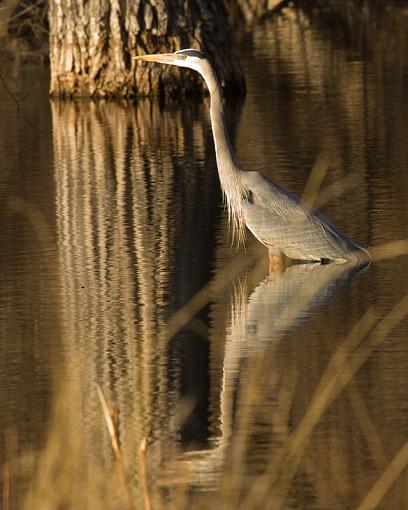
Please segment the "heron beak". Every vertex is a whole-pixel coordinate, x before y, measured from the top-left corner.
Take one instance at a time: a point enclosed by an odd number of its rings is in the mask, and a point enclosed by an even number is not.
[[[149,55],[133,56],[132,59],[135,60],[151,61],[154,62],[168,64],[172,64],[176,58],[174,53],[167,53],[163,54],[153,54]]]

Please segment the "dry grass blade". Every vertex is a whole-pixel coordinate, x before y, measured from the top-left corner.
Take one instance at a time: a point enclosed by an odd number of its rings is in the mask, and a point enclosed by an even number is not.
[[[101,389],[99,385],[97,385],[97,391],[99,399],[100,400],[104,416],[111,440],[112,448],[114,452],[116,459],[119,460],[121,459],[121,453],[119,445],[118,437],[115,425],[113,421],[112,414],[106,402],[106,400]]]
[[[355,416],[361,432],[365,440],[373,460],[376,463],[377,469],[382,470],[387,466],[388,462],[386,454],[379,434],[371,418],[370,414],[363,397],[355,380],[352,380],[348,386],[348,395],[350,403],[354,411]]]
[[[334,355],[334,364],[330,363],[328,369],[332,366],[332,375],[328,374],[324,385],[316,395],[304,418],[295,432],[289,448],[289,468],[288,472],[285,477],[292,479],[301,459],[306,443],[319,419],[328,406],[351,380],[368,358],[372,352],[408,314],[408,295],[405,295],[395,306],[376,326],[371,333],[368,340],[363,344],[347,359],[337,358],[338,352]],[[355,333],[356,339],[363,339],[370,329],[370,317],[365,315],[367,324],[361,324],[360,334]]]
[[[45,2],[45,0],[38,0],[36,3],[29,5],[22,10],[17,13],[8,20],[9,24],[11,22],[13,22],[20,17],[26,14],[32,10]]]
[[[361,182],[358,176],[352,175],[348,175],[328,185],[318,192],[318,197],[317,195],[313,204],[313,207],[319,209],[328,204],[331,200],[344,194],[356,188],[359,184]]]
[[[306,183],[302,197],[302,201],[308,205],[309,207],[313,207],[315,205],[318,195],[327,172],[328,167],[330,163],[330,157],[328,151],[322,150],[318,155],[318,156],[309,175],[308,181]]]
[[[357,510],[374,510],[381,501],[386,493],[397,479],[408,464],[408,442],[406,442],[385,470],[369,492],[360,505]]]
[[[127,502],[127,508],[131,510],[133,507],[131,495],[127,480],[123,463],[122,456],[119,444],[118,433],[113,418],[113,412],[109,408],[100,386],[96,385],[98,396],[101,403],[102,408],[104,416],[108,429],[111,440],[112,448],[113,449],[119,474],[124,490],[125,497]]]
[[[391,259],[399,256],[408,254],[408,239],[394,241],[380,245],[374,246],[369,248],[370,253],[372,256],[374,261],[378,261],[382,260]]]
[[[294,435],[292,444],[290,450],[290,455],[299,457],[303,450],[302,446],[310,435],[320,417],[328,406],[339,394],[342,390],[351,380],[359,369],[369,357],[375,347],[382,342],[408,313],[408,295],[406,295],[377,325],[371,334],[369,340],[359,347],[356,352],[350,355],[348,359],[338,355],[338,350],[327,368],[333,373],[327,372],[327,380],[323,379],[324,385],[316,394],[309,409]],[[375,317],[366,315],[366,324],[361,324],[361,329],[359,334],[355,333],[349,337],[350,341],[354,335],[356,340],[363,339],[371,328]]]
[[[10,486],[10,476],[9,467],[7,463],[6,462],[3,466],[3,481],[2,502],[2,506],[3,510],[9,510],[9,506]]]
[[[217,282],[211,281],[204,286],[180,309],[170,318],[165,327],[165,340],[167,341],[171,338],[186,324],[209,302],[212,293],[219,293],[228,286],[233,278],[238,274],[259,255],[254,254],[246,259],[234,258],[232,262],[226,265],[222,272],[223,277]]]
[[[294,456],[298,455],[302,447],[310,436],[321,416],[327,408],[328,404],[336,397],[335,389],[340,371],[353,351],[366,336],[375,324],[376,318],[370,308],[355,326],[339,348],[335,352],[322,376],[311,403],[306,413],[292,437],[290,441],[290,455]]]
[[[139,450],[139,464],[140,474],[142,486],[144,501],[144,506],[145,510],[151,510],[152,507],[150,494],[148,489],[146,472],[145,455],[146,448],[147,444],[147,439],[148,438],[144,437],[140,445]]]
[[[372,330],[376,320],[370,309],[360,320],[333,356],[320,382],[310,405],[299,425],[289,438],[278,459],[274,458],[266,472],[256,483],[246,499],[243,508],[254,508],[262,504],[272,485],[276,488],[276,508],[280,508],[284,501],[291,482],[297,470],[309,440],[319,420],[328,407],[333,401],[349,383],[374,350],[408,314],[408,293],[394,307]],[[363,344],[362,342],[369,334],[368,339]]]

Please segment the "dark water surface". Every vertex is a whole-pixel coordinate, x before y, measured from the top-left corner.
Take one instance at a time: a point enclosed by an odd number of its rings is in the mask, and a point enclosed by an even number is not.
[[[10,475],[10,508],[127,508],[143,508],[143,494],[153,500],[153,508],[209,508],[216,501],[225,508],[354,509],[360,504],[408,439],[408,343],[407,304],[403,302],[388,322],[381,321],[407,293],[408,258],[404,256],[381,261],[366,269],[341,265],[299,265],[268,277],[266,255],[258,263],[249,233],[246,252],[233,246],[222,204],[213,148],[207,98],[203,103],[181,100],[161,105],[156,101],[140,101],[137,105],[81,102],[49,103],[47,72],[37,68],[10,66],[0,70],[11,90],[29,94],[22,113],[0,84],[0,272],[0,415],[3,491]],[[366,21],[355,27],[331,27],[314,17],[287,9],[284,15],[262,23],[239,35],[238,47],[249,90],[244,105],[229,107],[239,160],[247,170],[261,170],[283,187],[301,195],[313,166],[326,170],[320,195],[323,212],[363,247],[407,238],[408,210],[408,17],[401,15]],[[403,454],[379,508],[394,509],[408,508],[408,481]],[[114,411],[123,459],[116,466],[97,391],[97,383]],[[206,285],[198,298],[185,309],[185,317],[173,315]],[[138,451],[143,438],[147,439],[145,458]],[[148,490],[143,490],[143,468],[146,473]]]

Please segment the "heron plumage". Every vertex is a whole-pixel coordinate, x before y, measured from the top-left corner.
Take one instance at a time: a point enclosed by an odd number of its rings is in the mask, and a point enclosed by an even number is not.
[[[180,66],[196,70],[204,79],[210,93],[211,102],[210,106],[211,122],[219,177],[233,229],[238,233],[238,240],[243,240],[244,225],[270,250],[278,249],[291,259],[314,261],[325,260],[337,262],[371,260],[370,254],[355,243],[336,227],[319,211],[311,210],[293,194],[276,185],[268,178],[257,172],[247,172],[241,169],[237,161],[228,136],[224,112],[221,88],[215,73],[207,56],[199,50],[194,49],[178,50],[173,54],[161,54],[136,57],[138,59]]]
[[[309,208],[295,195],[278,186],[265,176],[257,172],[242,172],[242,181],[245,189],[251,191],[252,200],[244,199],[242,207],[246,225],[256,238],[268,247],[280,248],[288,258],[304,260],[316,260],[327,259],[340,262],[353,259],[360,248],[343,233],[338,229],[322,214]]]

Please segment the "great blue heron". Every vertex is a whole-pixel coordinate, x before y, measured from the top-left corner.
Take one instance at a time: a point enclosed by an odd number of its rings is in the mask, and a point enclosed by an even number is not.
[[[173,53],[134,56],[134,59],[186,67],[197,71],[204,79],[209,90],[211,101],[210,114],[219,176],[222,190],[226,200],[229,216],[241,240],[245,224],[256,238],[268,248],[270,271],[285,265],[285,258],[306,261],[338,262],[371,260],[368,252],[356,244],[338,229],[318,211],[312,210],[291,193],[286,191],[258,172],[250,172],[242,170],[234,154],[227,131],[220,84],[208,58],[203,52],[196,49],[184,49]]]

